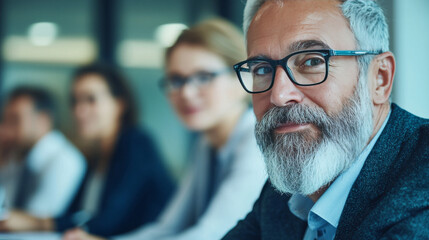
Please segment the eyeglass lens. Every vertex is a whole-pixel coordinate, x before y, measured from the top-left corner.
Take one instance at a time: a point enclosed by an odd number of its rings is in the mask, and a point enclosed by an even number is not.
[[[166,82],[167,86],[169,90],[177,90],[181,88],[186,84],[190,83],[194,86],[196,87],[200,87],[205,85],[213,80],[216,75],[216,73],[204,72],[198,72],[188,77],[178,76],[179,75],[174,75],[167,77]]]
[[[301,85],[313,85],[324,81],[326,76],[327,66],[325,58],[321,53],[315,52],[307,52],[303,53],[298,53],[290,56],[286,61],[286,66],[282,66],[287,72],[292,81]],[[253,92],[260,92],[269,89],[274,79],[274,75],[276,71],[274,63],[264,60],[250,60],[239,67],[239,73],[243,84],[248,91]]]

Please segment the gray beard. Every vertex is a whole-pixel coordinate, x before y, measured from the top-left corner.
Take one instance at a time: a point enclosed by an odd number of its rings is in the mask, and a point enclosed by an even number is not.
[[[366,145],[371,135],[373,129],[372,110],[369,94],[365,79],[360,78],[353,96],[347,100],[340,112],[330,117],[321,107],[311,107],[301,104],[294,104],[283,107],[272,107],[255,126],[255,135],[259,146],[264,156],[268,174],[271,182],[277,190],[283,193],[310,195],[331,182],[354,163],[361,152]],[[307,130],[283,134],[277,134],[273,131],[279,123],[291,122],[299,124],[311,123],[319,130],[315,132]]]

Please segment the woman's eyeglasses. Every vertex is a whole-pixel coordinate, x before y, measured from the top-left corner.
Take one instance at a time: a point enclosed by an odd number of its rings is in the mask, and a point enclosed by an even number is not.
[[[170,75],[165,77],[160,81],[160,85],[162,89],[168,92],[173,92],[179,90],[187,84],[192,84],[195,88],[200,88],[207,85],[218,76],[230,72],[230,69],[224,69],[222,70],[213,72],[205,71],[199,71],[191,75],[186,77],[178,75]]]

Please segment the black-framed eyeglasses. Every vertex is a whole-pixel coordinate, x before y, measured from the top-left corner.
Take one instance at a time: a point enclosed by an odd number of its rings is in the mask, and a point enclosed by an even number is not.
[[[329,68],[329,60],[331,56],[352,56],[375,55],[381,54],[382,51],[348,50],[341,50],[323,49],[321,50],[306,50],[295,52],[279,60],[275,60],[263,58],[255,58],[240,62],[234,65],[234,69],[238,77],[241,84],[246,91],[253,94],[265,92],[271,89],[274,83],[277,66],[281,66],[285,71],[292,82],[297,85],[302,86],[311,86],[321,84],[327,79]]]
[[[212,72],[208,71],[198,71],[191,75],[186,77],[178,75],[170,75],[165,77],[161,79],[160,83],[160,87],[164,90],[168,92],[172,92],[180,90],[184,86],[189,83],[198,88],[200,88],[207,85],[211,82],[218,76],[227,73],[231,72],[231,70],[226,68],[221,70]]]

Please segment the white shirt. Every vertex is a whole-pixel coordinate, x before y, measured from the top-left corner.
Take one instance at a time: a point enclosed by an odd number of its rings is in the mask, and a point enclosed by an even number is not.
[[[144,226],[136,231],[125,235],[112,238],[118,240],[216,240],[221,238],[242,219],[250,212],[254,203],[258,197],[267,177],[262,155],[259,150],[254,135],[254,127],[256,120],[253,113],[250,109],[242,116],[227,143],[218,153],[221,175],[217,190],[209,203],[207,208],[193,226],[187,226],[190,220],[201,211],[205,202],[204,195],[207,186],[206,175],[208,171],[210,146],[205,139],[200,138],[192,156],[193,166],[180,186],[180,188],[157,222]]]
[[[13,195],[8,197],[9,203],[9,207],[14,207],[19,188],[20,177],[24,168],[31,172],[37,182],[36,189],[26,197],[25,206],[23,210],[33,215],[41,217],[55,217],[61,215],[66,209],[71,202],[84,176],[86,169],[86,161],[80,152],[58,131],[52,131],[39,140],[31,150],[22,164],[18,164],[14,162],[0,171],[0,184],[5,185],[6,195]],[[10,170],[12,166],[14,175],[10,175],[4,170]]]

